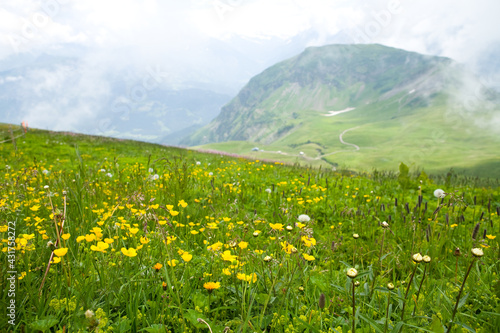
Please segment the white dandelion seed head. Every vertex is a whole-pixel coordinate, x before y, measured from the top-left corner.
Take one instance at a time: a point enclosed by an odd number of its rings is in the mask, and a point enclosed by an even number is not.
[[[298,220],[301,222],[308,222],[310,221],[310,217],[309,216],[305,214],[302,214],[298,216]]]
[[[442,189],[436,189],[434,192],[434,196],[437,198],[443,198],[447,195],[446,194]]]

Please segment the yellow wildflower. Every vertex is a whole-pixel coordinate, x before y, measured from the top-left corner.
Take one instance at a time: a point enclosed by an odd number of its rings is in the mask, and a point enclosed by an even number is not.
[[[182,257],[182,259],[186,262],[192,261],[191,260],[193,256],[187,252],[184,252],[181,257]]]
[[[57,249],[53,251],[55,255],[59,257],[63,257],[68,252],[68,248],[61,248]]]
[[[133,248],[131,248],[127,249],[123,247],[122,246],[121,251],[125,256],[131,257],[135,257],[137,254],[136,250]]]

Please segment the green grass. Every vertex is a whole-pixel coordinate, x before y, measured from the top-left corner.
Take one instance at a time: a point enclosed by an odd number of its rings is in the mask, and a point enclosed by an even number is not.
[[[350,332],[354,323],[357,332],[418,332],[443,332],[448,325],[454,331],[494,332],[499,325],[500,286],[499,277],[500,192],[498,180],[463,176],[451,173],[434,176],[410,172],[401,164],[399,174],[380,171],[356,174],[343,170],[332,172],[331,167],[313,168],[261,160],[266,152],[251,153],[256,158],[246,159],[123,140],[32,130],[17,139],[0,145],[0,273],[0,331],[31,332],[206,332],[215,332],[271,332]],[[431,264],[414,264],[411,256],[418,252],[431,256]],[[292,149],[312,154],[323,145],[305,143]],[[247,143],[226,143],[228,149],[250,150],[253,146]],[[456,300],[469,266],[470,270],[454,316]],[[15,320],[7,317],[10,300],[15,300]],[[483,248],[484,257],[472,259],[471,248]],[[351,266],[357,269],[358,275],[353,281],[345,274]],[[448,194],[439,201],[432,193],[440,187]],[[309,215],[310,220],[299,224],[299,215]],[[453,256],[456,247],[461,249],[462,256]],[[6,278],[16,271],[13,284]],[[389,229],[382,228],[382,221],[388,221]],[[325,299],[324,306],[318,302],[322,293]],[[394,291],[387,288],[388,282],[395,284]],[[289,157],[291,163],[303,157]],[[479,232],[471,238],[476,224]],[[352,312],[353,292],[356,312]]]

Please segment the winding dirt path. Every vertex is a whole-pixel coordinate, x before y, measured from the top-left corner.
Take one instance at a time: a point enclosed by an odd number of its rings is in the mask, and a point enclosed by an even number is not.
[[[264,151],[262,152],[273,153],[289,156],[302,157],[305,159],[310,160],[318,160],[326,156],[328,156],[343,152],[351,152],[360,150],[359,146],[355,144],[346,142],[343,139],[343,135],[349,131],[359,128],[359,126],[344,130],[339,136],[339,141],[343,144],[345,145],[354,147],[354,150],[348,149],[339,150],[335,151],[315,157],[310,157],[306,155],[296,154],[290,154],[285,152],[279,151]]]
[[[344,141],[342,136],[347,132],[356,129],[360,127],[358,125],[357,127],[351,128],[344,131],[339,135],[339,139],[342,144],[349,145],[354,147],[356,151],[361,149],[360,148],[358,145],[350,143],[348,143]]]

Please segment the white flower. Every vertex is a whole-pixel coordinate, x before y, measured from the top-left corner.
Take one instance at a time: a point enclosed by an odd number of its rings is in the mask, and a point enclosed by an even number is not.
[[[202,162],[198,161],[197,160],[196,165],[201,165],[201,163]]]
[[[423,258],[421,254],[419,253],[417,253],[413,255],[412,258],[414,262],[419,263],[423,260]]]
[[[389,224],[385,221],[384,220],[381,224],[382,227],[384,228],[388,228],[389,226]]]
[[[111,178],[113,175],[110,173],[108,173],[105,175]]]
[[[431,261],[431,257],[427,255],[424,255],[423,257],[423,261],[426,263],[430,263]]]
[[[9,170],[12,168],[8,165],[7,165],[4,167],[8,170]]]
[[[447,195],[446,194],[442,189],[436,189],[434,192],[434,196],[437,198],[443,198]]]
[[[104,172],[102,173],[106,172],[106,169],[100,169],[99,172]]]
[[[152,176],[152,179],[155,180],[159,179],[159,175],[157,174],[156,174]]]
[[[149,168],[148,171],[149,173],[153,173],[154,169],[153,171],[153,168]]]
[[[45,185],[44,188],[44,189],[48,189],[49,187],[49,185]]]
[[[301,222],[306,222],[310,221],[310,217],[307,215],[303,214],[298,216],[298,220]]]
[[[41,172],[46,175],[50,172],[46,169]]]
[[[94,312],[89,309],[85,312],[85,317],[89,319],[94,317]]]
[[[472,254],[476,257],[482,257],[484,254],[482,250],[483,249],[477,248],[473,248],[471,251]]]
[[[302,152],[299,152],[300,155],[304,155],[304,152],[300,151]]]
[[[357,270],[354,268],[350,268],[347,272],[347,276],[350,278],[355,278],[358,274]]]
[[[272,190],[268,188],[264,190],[266,191],[264,192],[271,193],[272,191]]]
[[[213,176],[213,172],[209,172],[209,176]]]

